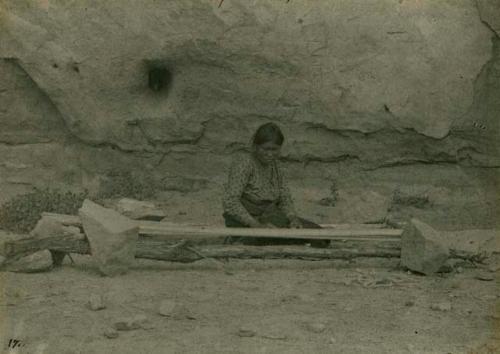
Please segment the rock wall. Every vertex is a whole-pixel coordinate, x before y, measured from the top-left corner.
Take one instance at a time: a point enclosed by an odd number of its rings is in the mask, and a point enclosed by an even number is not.
[[[253,130],[263,122],[274,121],[282,126],[287,138],[283,153],[298,199],[305,211],[335,221],[341,212],[317,210],[314,202],[327,192],[332,179],[339,181],[340,187],[374,191],[387,198],[400,185],[426,186],[442,205],[440,217],[454,216],[443,224],[455,223],[472,204],[483,210],[472,215],[468,224],[489,225],[495,222],[499,157],[500,71],[500,6],[496,0],[433,1],[429,0],[244,1],[240,0],[105,1],[7,0],[0,1],[0,133],[0,201],[33,186],[50,184],[98,188],[100,177],[113,169],[127,168],[159,178],[165,191],[198,191],[217,196],[231,154],[246,148]]]

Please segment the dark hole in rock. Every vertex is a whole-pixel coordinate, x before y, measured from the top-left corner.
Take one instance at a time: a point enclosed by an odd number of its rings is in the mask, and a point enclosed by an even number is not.
[[[168,88],[171,81],[172,74],[170,72],[166,67],[162,66],[154,66],[149,69],[148,76],[148,85],[151,90],[159,92]]]

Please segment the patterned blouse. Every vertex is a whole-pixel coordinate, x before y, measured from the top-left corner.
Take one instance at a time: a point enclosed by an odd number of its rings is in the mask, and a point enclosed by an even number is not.
[[[223,203],[224,211],[228,214],[244,224],[249,225],[254,219],[241,202],[242,197],[254,203],[265,202],[276,202],[284,213],[289,217],[295,216],[295,211],[291,194],[277,162],[264,166],[251,154],[243,157],[239,156],[235,158],[230,168],[228,179],[224,192]]]

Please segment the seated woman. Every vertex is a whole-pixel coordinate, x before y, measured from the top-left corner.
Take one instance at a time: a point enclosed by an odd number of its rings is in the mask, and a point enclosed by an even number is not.
[[[284,141],[284,137],[279,127],[273,123],[268,123],[259,127],[253,138],[251,154],[242,158],[235,159],[231,165],[223,199],[225,226],[230,227],[237,227],[306,228],[321,228],[320,226],[310,221],[300,218],[296,214],[290,192],[277,160],[280,155],[281,147]],[[309,242],[305,240],[279,239],[262,239],[241,240],[247,244],[255,243],[260,244],[285,244]],[[315,241],[310,244],[319,247],[324,247],[328,245],[327,241]]]

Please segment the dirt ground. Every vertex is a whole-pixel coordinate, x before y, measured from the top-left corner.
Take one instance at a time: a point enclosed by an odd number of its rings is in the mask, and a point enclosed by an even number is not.
[[[190,264],[180,264],[141,260],[129,274],[112,278],[100,277],[89,256],[74,256],[75,264],[66,261],[63,267],[46,273],[30,274],[0,273],[4,291],[1,307],[2,317],[3,348],[6,353],[135,353],[452,353],[500,353],[500,319],[498,277],[494,280],[477,280],[480,269],[464,267],[463,271],[429,277],[412,274],[398,268],[398,260],[317,261],[285,260],[245,260],[222,262],[207,259]],[[105,333],[121,318],[145,315],[139,329],[118,332],[118,338],[106,338]],[[159,315],[160,303],[170,299],[180,310],[170,317]],[[102,295],[106,308],[96,311],[89,309],[90,294]],[[19,345],[8,351],[9,339],[19,339]]]

